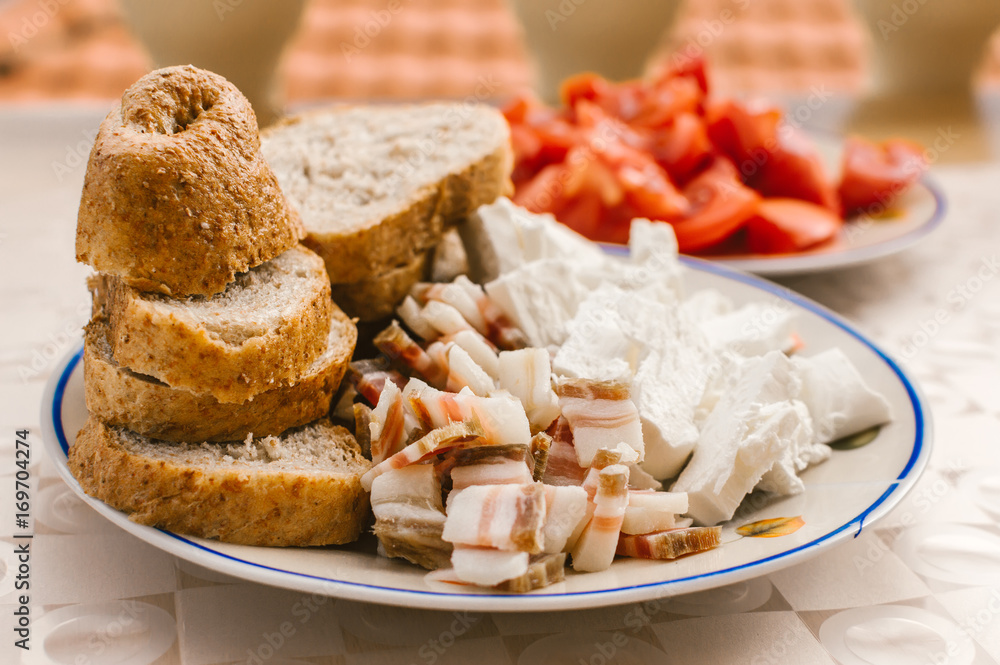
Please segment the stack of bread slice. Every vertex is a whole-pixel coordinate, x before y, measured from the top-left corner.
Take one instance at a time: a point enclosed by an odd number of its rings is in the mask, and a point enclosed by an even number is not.
[[[300,213],[307,233],[304,244],[323,257],[331,280],[333,298],[347,313],[365,322],[374,322],[392,314],[414,285],[429,278],[432,256],[447,231],[484,204],[512,191],[510,176],[513,161],[508,124],[498,109],[483,104],[454,102],[413,105],[345,106],[313,111],[285,119],[266,129],[262,136],[262,150],[286,195]]]
[[[103,122],[90,157],[78,217],[77,258],[98,270],[90,283],[94,301],[93,316],[86,333],[84,367],[86,400],[91,416],[70,451],[69,466],[85,491],[145,524],[194,535],[251,545],[304,546],[344,543],[356,539],[367,517],[368,502],[358,478],[370,466],[351,433],[328,420],[331,399],[346,371],[358,337],[354,322],[333,303],[324,260],[300,244],[305,232],[297,212],[287,202],[259,147],[256,119],[246,99],[224,78],[189,66],[156,70],[133,85]]]

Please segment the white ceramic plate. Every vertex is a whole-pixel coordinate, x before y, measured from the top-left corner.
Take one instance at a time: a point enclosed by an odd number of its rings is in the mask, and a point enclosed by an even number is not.
[[[704,257],[737,269],[765,276],[802,274],[849,267],[901,252],[929,235],[943,220],[946,208],[943,193],[933,180],[925,176],[894,203],[891,214],[881,218],[856,217],[847,221],[836,238],[814,249],[785,255],[745,254],[729,254]],[[839,174],[843,140],[833,135],[812,133],[810,137],[821,154],[828,173]]]
[[[575,609],[642,601],[712,588],[756,577],[804,561],[852,537],[888,513],[914,485],[930,456],[930,419],[913,382],[894,361],[835,314],[804,298],[765,281],[707,262],[685,258],[688,290],[715,287],[739,303],[752,300],[770,302],[776,310],[789,308],[798,312],[798,331],[809,355],[837,345],[856,363],[868,383],[888,398],[895,417],[868,446],[850,451],[834,451],[830,460],[803,473],[807,491],[796,497],[744,502],[738,517],[724,527],[721,548],[671,562],[620,559],[606,572],[586,574],[567,573],[566,581],[526,595],[505,595],[428,580],[424,571],[403,561],[376,557],[373,537],[344,548],[270,548],[233,545],[170,533],[133,523],[124,514],[84,494],[66,466],[66,453],[86,418],[80,348],[67,355],[48,382],[42,408],[43,434],[47,450],[65,481],[89,504],[118,526],[162,550],[219,573],[279,587],[370,602],[433,609],[492,611],[518,611]],[[740,524],[765,518],[802,515],[806,525],[792,535],[774,538],[742,538],[734,532]]]

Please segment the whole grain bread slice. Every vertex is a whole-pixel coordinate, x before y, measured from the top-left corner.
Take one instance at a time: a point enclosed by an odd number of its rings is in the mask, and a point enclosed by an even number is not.
[[[222,293],[237,274],[271,259],[297,244],[305,233],[297,213],[288,204],[260,151],[257,123],[249,103],[236,87],[220,76],[191,66],[162,68],[141,78],[124,93],[120,104],[103,120],[89,158],[79,209],[76,240],[76,258],[102,272],[114,274],[136,288],[178,296]]]
[[[511,191],[510,176],[512,161],[508,125],[498,110],[482,104],[436,103],[420,105],[368,106],[342,106],[287,118],[262,132],[260,148],[273,169],[286,196],[299,211],[308,234],[303,242],[323,257],[333,284],[353,283],[412,264],[419,255],[438,244],[444,230],[479,207]]]
[[[222,293],[209,297],[193,296],[176,300],[156,293],[143,293],[116,278],[105,279],[106,293],[95,296],[95,302],[104,302],[112,356],[118,365],[157,379],[171,387],[209,395],[223,403],[240,403],[265,391],[297,383],[326,349],[333,307],[329,285],[322,259],[300,246],[238,276]]]
[[[361,488],[360,477],[370,466],[350,432],[324,419],[281,435],[228,443],[178,443],[150,439],[121,427],[108,425],[91,415],[70,449],[67,464],[85,492],[128,514],[133,521],[171,531],[233,543],[263,546],[314,546],[345,543],[355,540],[366,522],[369,510],[368,494]]]
[[[241,440],[251,433],[257,437],[279,435],[287,429],[305,424],[328,414],[332,397],[340,384],[357,343],[357,330],[353,322],[338,308],[334,308],[325,352],[316,360],[294,386],[282,386],[258,394],[253,399],[239,404],[221,403],[210,395],[197,395],[185,390],[174,389],[156,379],[136,373],[115,363],[107,337],[108,329],[106,319],[96,317],[87,327],[84,355],[84,386],[88,410],[107,424],[125,427],[145,436],[172,441],[224,441]]]
[[[421,254],[411,263],[356,282],[332,285],[332,294],[334,301],[348,313],[363,322],[379,320],[391,315],[416,283],[427,280],[431,269],[433,249]]]

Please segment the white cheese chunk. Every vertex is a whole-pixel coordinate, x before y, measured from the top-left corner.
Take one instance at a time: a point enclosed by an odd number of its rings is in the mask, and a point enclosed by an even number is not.
[[[530,346],[543,348],[562,344],[567,335],[566,325],[575,315],[580,304],[589,294],[590,288],[584,285],[581,273],[587,269],[572,261],[557,259],[545,259],[523,265],[486,284],[485,289],[487,294],[525,335]]]
[[[783,353],[775,351],[764,356],[731,364],[731,371],[740,372],[730,383],[731,388],[722,395],[706,418],[691,459],[670,490],[677,492],[688,492],[690,506],[688,514],[701,524],[711,525],[730,519],[743,499],[775,464],[783,461],[793,441],[812,441],[812,427],[806,412],[792,403],[802,388],[790,361]]]
[[[865,382],[857,369],[846,355],[839,348],[833,348],[811,357],[794,357],[793,363],[803,384],[801,398],[812,416],[818,441],[827,443],[889,421],[892,417],[890,405],[884,397],[871,389]]]
[[[481,206],[458,228],[468,253],[470,275],[473,280],[480,283],[488,282],[529,262],[549,258],[564,258],[592,264],[606,261],[607,257],[598,246],[555,220],[551,214],[536,214],[513,204],[508,198],[501,197],[491,204]]]
[[[758,356],[774,350],[786,351],[792,344],[792,335],[795,316],[790,304],[782,300],[769,303],[759,302],[750,303],[729,313],[701,321],[700,326],[714,349],[720,352],[726,351],[746,356]]]

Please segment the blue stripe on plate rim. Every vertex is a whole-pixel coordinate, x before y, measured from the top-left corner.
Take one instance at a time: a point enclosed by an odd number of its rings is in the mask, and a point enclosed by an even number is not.
[[[475,595],[404,589],[335,579],[272,567],[223,553],[174,533],[157,528],[162,533],[188,546],[239,564],[286,575],[340,585],[396,594],[453,598],[459,603],[485,598],[498,605],[491,611],[504,611],[503,605],[508,602],[520,604],[528,598],[602,597],[608,594],[620,594],[641,589],[664,587],[759,568],[770,568],[767,564],[815,547],[837,536],[857,523],[858,529],[854,536],[859,536],[867,519],[895,493],[907,490],[916,482],[929,456],[930,441],[925,438],[927,434],[927,416],[918,390],[905,372],[894,360],[835,313],[804,297],[765,280],[706,260],[683,256],[680,261],[689,268],[714,274],[746,284],[794,303],[824,319],[847,333],[873,352],[894,372],[905,388],[913,408],[915,427],[913,449],[907,463],[896,479],[877,500],[848,522],[803,545],[774,555],[736,566],[697,575],[642,584],[589,591],[569,592],[555,594],[533,593],[529,595]],[[62,406],[66,385],[83,355],[82,345],[67,362],[55,385],[50,414],[60,449],[67,455],[69,447],[62,423]],[[385,599],[373,598],[373,602],[392,602]],[[622,253],[616,248],[610,248],[614,254]]]

